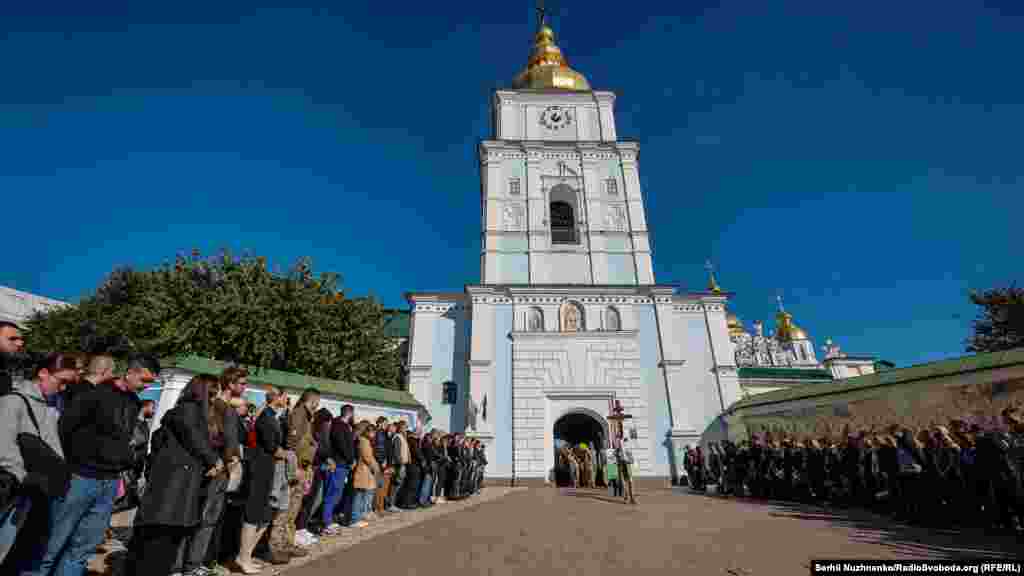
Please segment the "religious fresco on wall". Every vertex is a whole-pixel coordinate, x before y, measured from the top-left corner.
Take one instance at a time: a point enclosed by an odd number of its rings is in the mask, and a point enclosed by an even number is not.
[[[906,385],[878,390],[874,396],[851,399],[838,396],[830,402],[760,414],[742,416],[742,421],[748,432],[755,433],[766,430],[781,431],[799,435],[839,433],[848,426],[852,430],[879,430],[891,424],[899,424],[911,427],[925,427],[947,423],[953,419],[959,419],[985,427],[1001,427],[1000,414],[1003,409],[1024,402],[1024,378],[1010,381],[954,386],[939,386],[932,384]]]

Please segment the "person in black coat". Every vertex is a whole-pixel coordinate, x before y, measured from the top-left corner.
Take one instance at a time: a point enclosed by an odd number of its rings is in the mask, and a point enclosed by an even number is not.
[[[434,468],[435,472],[434,491],[435,502],[445,503],[445,492],[447,484],[448,470],[448,458],[447,453],[448,437],[438,434],[434,441]]]
[[[466,461],[465,460],[462,446],[464,437],[459,434],[455,434],[448,447],[449,465],[448,492],[447,499],[452,500],[457,500],[462,498],[465,494],[464,490]]]
[[[435,450],[431,434],[424,434],[423,438],[420,443],[420,465],[422,476],[420,492],[418,502],[421,507],[428,507],[433,504],[432,498],[434,481],[436,481],[436,462]]]
[[[412,432],[406,433],[406,440],[409,447],[410,457],[410,461],[406,469],[406,477],[398,497],[397,506],[403,509],[413,509],[419,507],[418,499],[420,486],[422,479],[422,453],[420,447],[420,441]]]
[[[267,393],[267,402],[254,423],[256,442],[255,446],[246,451],[248,485],[246,499],[243,510],[243,522],[239,554],[234,563],[236,571],[246,574],[257,574],[262,570],[252,562],[252,554],[263,533],[272,521],[273,515],[270,506],[270,496],[273,486],[276,459],[285,459],[286,452],[282,447],[284,437],[280,425],[279,416],[286,408],[287,396],[279,389],[271,388]]]
[[[198,375],[191,380],[179,398],[176,406],[165,414],[153,442],[152,481],[147,487],[134,522],[135,530],[127,570],[129,576],[144,573],[158,575],[168,574],[174,566],[181,542],[199,525],[201,518],[204,476],[210,478],[220,473],[225,467],[210,445],[207,425],[209,387],[218,385],[216,376]]]

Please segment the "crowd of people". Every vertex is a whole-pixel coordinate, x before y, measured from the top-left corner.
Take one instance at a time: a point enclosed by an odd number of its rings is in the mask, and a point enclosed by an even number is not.
[[[10,374],[9,388],[0,391],[0,573],[25,576],[82,576],[90,559],[109,536],[112,514],[119,508],[137,508],[120,571],[125,574],[205,576],[229,571],[256,575],[267,565],[282,565],[304,555],[321,538],[364,528],[383,516],[469,497],[480,492],[486,460],[479,440],[436,430],[423,434],[407,429],[406,421],[358,420],[353,405],[344,405],[337,416],[320,406],[320,393],[307,388],[293,406],[284,389],[267,389],[265,404],[255,409],[245,399],[249,373],[233,366],[219,375],[199,374],[192,378],[150,436],[155,405],[138,396],[160,374],[158,361],[142,354],[128,357],[124,371],[116,376],[112,357],[51,354],[38,360],[26,373],[7,369],[24,344],[14,325],[0,324],[0,374]]]
[[[628,436],[616,433],[612,440],[612,447],[604,451],[598,450],[586,443],[580,443],[575,446],[565,442],[558,441],[557,452],[558,456],[554,472],[556,485],[576,489],[606,487],[612,497],[620,497],[629,504],[637,505],[633,489],[633,471],[634,459]]]
[[[960,420],[916,430],[895,424],[879,432],[864,430],[823,437],[803,437],[766,431],[738,444],[728,441],[687,449],[684,458],[687,484],[695,490],[704,491],[714,484],[716,494],[823,504],[834,506],[869,508],[903,521],[935,527],[968,526],[1020,530],[1024,514],[1024,425],[1016,408],[1007,408],[1001,412],[1002,426],[987,428]]]

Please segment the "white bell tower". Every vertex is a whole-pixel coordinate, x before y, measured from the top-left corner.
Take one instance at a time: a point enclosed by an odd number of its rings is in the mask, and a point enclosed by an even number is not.
[[[639,146],[633,142],[621,142],[616,139],[613,92],[592,91],[584,76],[569,67],[554,40],[554,32],[541,19],[528,65],[514,80],[512,89],[496,91],[492,101],[492,138],[481,143],[479,153],[483,213],[481,279],[484,285],[608,285],[631,286],[654,284],[650,245],[638,169]]]

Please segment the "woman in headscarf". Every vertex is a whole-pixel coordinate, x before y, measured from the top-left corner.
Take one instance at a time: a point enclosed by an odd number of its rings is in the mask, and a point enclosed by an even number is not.
[[[194,377],[182,392],[175,407],[163,416],[160,429],[154,434],[152,445],[153,455],[151,477],[134,523],[135,532],[126,573],[132,576],[146,573],[161,576],[169,574],[176,562],[179,548],[183,542],[200,524],[202,513],[204,481],[217,476],[224,471],[224,464],[210,445],[208,422],[209,389],[219,383],[217,376],[201,374]]]

